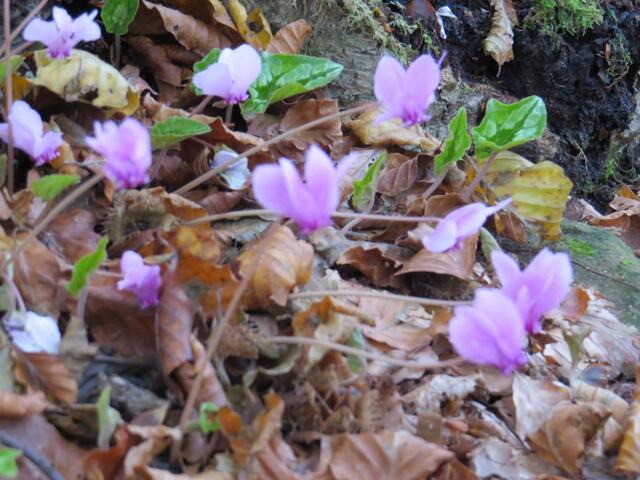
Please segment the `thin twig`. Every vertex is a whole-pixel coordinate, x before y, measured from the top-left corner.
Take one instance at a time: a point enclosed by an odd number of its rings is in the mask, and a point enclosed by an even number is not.
[[[190,112],[188,116],[192,117],[202,112],[211,101],[213,97],[214,96],[206,96],[201,102],[201,103],[196,106],[195,109]]]
[[[5,36],[5,39],[8,39],[9,45],[13,42],[26,26],[44,7],[48,2],[48,0],[41,0],[39,4],[31,11],[15,29],[9,36]],[[0,55],[4,55],[7,50],[6,47],[6,42],[5,44],[0,52]]]
[[[241,160],[257,153],[268,147],[288,138],[298,133],[323,124],[329,121],[346,116],[352,115],[366,111],[377,104],[372,102],[326,116],[309,122],[289,130],[245,151],[237,156],[203,174],[175,191],[176,194],[183,195],[204,182],[212,178],[225,170],[232,165]]]
[[[6,182],[10,196],[13,196],[14,180],[14,156],[13,129],[12,122],[8,120],[13,105],[12,78],[12,64],[11,45],[12,41],[11,37],[10,16],[10,0],[4,0],[3,4],[5,44],[3,49],[6,53],[5,60],[5,94],[7,118],[7,169],[6,167],[7,182]]]
[[[319,290],[315,291],[308,291],[291,294],[287,297],[291,300],[305,298],[326,297],[362,297],[375,298],[408,302],[429,306],[443,306],[447,307],[465,305],[469,305],[473,302],[462,301],[444,300],[403,295],[384,292],[378,292],[354,290]]]
[[[635,291],[640,293],[640,288],[634,285],[629,283],[624,280],[607,274],[600,270],[594,269],[582,263],[572,259],[571,262],[572,263],[587,271],[591,273],[608,279],[612,281],[620,284]]]
[[[351,354],[371,360],[384,362],[395,366],[412,369],[423,370],[428,370],[446,368],[462,364],[466,360],[459,358],[436,362],[422,362],[398,359],[387,355],[367,351],[351,347],[333,342],[309,337],[293,336],[274,336],[259,339],[260,341],[266,343],[318,346],[348,354]]]
[[[449,167],[446,167],[440,174],[423,194],[423,198],[426,200],[433,194],[442,183],[446,177],[447,174],[449,170]]]
[[[29,460],[44,474],[51,480],[64,480],[63,476],[56,469],[51,463],[36,450],[25,444],[6,432],[0,430],[0,443],[12,448],[20,450],[25,458]]]
[[[499,152],[495,151],[485,160],[480,170],[475,177],[471,183],[462,195],[465,200],[469,200],[476,188],[484,178],[491,164]]]

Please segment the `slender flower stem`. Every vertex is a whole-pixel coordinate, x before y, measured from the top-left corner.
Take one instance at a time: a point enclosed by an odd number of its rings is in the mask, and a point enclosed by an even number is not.
[[[10,57],[8,53],[7,45],[10,46],[13,41],[22,31],[26,26],[44,7],[48,2],[48,0],[41,0],[40,2],[24,19],[15,29],[15,30],[8,35],[5,36],[5,40],[9,40],[5,44],[0,51],[0,55],[6,55]],[[7,18],[7,15],[4,16]]]
[[[317,346],[364,358],[371,360],[385,362],[391,365],[406,368],[420,370],[428,370],[446,368],[462,364],[465,360],[461,358],[457,358],[438,362],[422,362],[399,359],[386,355],[367,351],[333,342],[310,337],[292,336],[275,336],[260,339],[260,341],[266,343]]]
[[[212,169],[183,186],[173,193],[183,195],[199,185],[222,172],[238,161],[251,156],[270,146],[278,143],[298,133],[318,126],[335,119],[363,112],[378,104],[375,102],[371,102],[363,105],[329,115],[309,122],[289,130],[247,150],[217,167]]]
[[[362,297],[401,301],[415,303],[427,306],[440,306],[447,307],[465,305],[469,305],[473,302],[444,300],[402,295],[383,292],[378,292],[354,290],[320,290],[316,291],[308,291],[291,294],[288,296],[289,300],[293,300],[305,298],[327,297]]]
[[[29,233],[22,243],[14,250],[12,254],[6,257],[0,265],[0,271],[4,271],[9,262],[14,258],[18,257],[28,243],[37,237],[49,224],[59,214],[76,200],[98,183],[105,178],[103,173],[97,173],[70,193],[59,202]]]
[[[386,215],[370,214],[351,212],[335,212],[332,216],[333,218],[366,220],[409,223],[432,222],[439,222],[442,218],[434,217],[418,217],[406,216]],[[232,211],[224,213],[211,215],[200,217],[186,223],[188,225],[196,225],[202,223],[248,217],[269,216],[278,216],[275,213],[265,209],[247,209],[249,210]]]
[[[465,200],[470,200],[471,196],[477,187],[483,179],[488,171],[491,164],[499,152],[495,151],[485,160],[480,170],[462,195]]]
[[[423,198],[426,200],[433,194],[442,183],[446,177],[450,167],[446,167],[441,173],[434,181],[430,186],[423,194]]]
[[[192,117],[202,112],[211,101],[213,97],[214,96],[206,96],[201,102],[201,103],[196,106],[194,110],[193,110],[189,113],[189,117]]]
[[[10,0],[4,0],[3,5],[5,45],[3,50],[6,52],[5,61],[5,94],[7,118],[8,129],[7,134],[7,176],[6,178],[9,195],[13,195],[14,181],[14,152],[12,124],[9,120],[11,109],[13,102],[12,93],[12,67],[11,42],[12,42],[10,26]]]
[[[233,110],[233,104],[228,104],[226,108],[225,117],[225,123],[226,125],[230,125],[232,120]]]

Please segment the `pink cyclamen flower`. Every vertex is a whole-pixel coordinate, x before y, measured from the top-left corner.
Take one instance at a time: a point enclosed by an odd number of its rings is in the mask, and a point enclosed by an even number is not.
[[[469,204],[454,210],[445,216],[437,225],[432,234],[423,238],[422,242],[426,249],[435,253],[451,251],[459,249],[463,240],[477,233],[486,221],[488,217],[501,210],[511,202],[511,199],[507,199],[493,206],[489,207],[480,202]]]
[[[539,332],[541,325],[541,317],[545,314],[558,307],[570,291],[573,275],[570,259],[566,253],[554,253],[546,248],[539,252],[525,269],[521,271],[517,263],[509,256],[501,252],[492,252],[492,262],[502,285],[502,291],[512,299],[520,310],[526,330],[531,333]]]
[[[47,46],[49,55],[53,58],[67,57],[71,54],[71,50],[81,41],[93,41],[101,38],[101,31],[99,26],[94,20],[97,15],[97,9],[90,13],[84,13],[74,19],[70,16],[64,8],[57,7],[53,7],[52,16],[53,20],[48,22],[38,18],[32,20],[26,27],[23,34],[24,39],[28,41],[37,41],[42,43]]]
[[[435,99],[435,93],[440,81],[440,62],[436,62],[434,58],[429,55],[421,55],[413,61],[406,70],[399,61],[390,56],[384,56],[379,62],[375,72],[374,81],[374,93],[378,101],[384,108],[384,112],[376,121],[380,122],[395,118],[399,118],[403,120],[405,126],[411,126],[429,120],[428,109],[430,105]]]
[[[456,307],[454,316],[449,323],[449,338],[457,353],[467,360],[480,365],[492,365],[498,368],[505,374],[509,374],[527,362],[527,357],[524,349],[527,339],[523,321],[519,310],[511,298],[498,289],[479,289],[476,293],[473,305]]]
[[[304,182],[295,166],[289,159],[281,158],[278,165],[260,165],[255,168],[252,177],[254,197],[260,205],[277,213],[295,220],[304,234],[332,224],[331,216],[337,209],[340,199],[339,179],[343,176],[351,162],[350,158],[346,158],[336,167],[330,157],[317,146],[313,145],[305,152]]]
[[[195,74],[193,78],[193,84],[203,91],[205,95],[221,97],[229,104],[236,104],[245,101],[248,97],[248,89],[257,79],[261,70],[261,56],[254,48],[247,44],[243,44],[235,49],[226,48],[221,51],[218,61],[202,71]]]
[[[149,182],[149,178],[146,172],[152,162],[152,156],[150,135],[147,129],[138,121],[132,118],[126,118],[120,125],[116,125],[112,120],[101,124],[97,121],[94,125],[94,137],[88,137],[84,140],[90,147],[104,157],[106,161],[103,167],[104,174],[114,183],[117,188],[133,188]]]
[[[56,158],[59,154],[58,148],[62,145],[62,134],[50,131],[44,134],[44,126],[40,115],[24,101],[19,100],[14,102],[9,113],[8,120],[11,125],[12,136],[14,146],[22,150],[34,159],[37,166],[40,166]],[[4,142],[8,142],[8,123],[0,123],[0,137]]]
[[[125,251],[121,259],[121,272],[125,277],[116,284],[119,290],[128,290],[135,294],[142,308],[158,305],[159,300],[159,291],[161,284],[160,267],[156,265],[152,266],[145,265],[142,257],[134,251]]]

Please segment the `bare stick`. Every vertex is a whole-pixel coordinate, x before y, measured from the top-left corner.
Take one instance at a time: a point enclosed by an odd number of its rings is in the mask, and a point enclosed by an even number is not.
[[[293,336],[274,336],[260,339],[260,341],[267,343],[318,346],[348,354],[354,355],[371,360],[384,362],[395,366],[412,369],[423,370],[441,369],[462,364],[465,360],[461,358],[457,358],[438,362],[422,362],[398,359],[387,355],[367,351],[332,342],[309,337]]]
[[[469,305],[473,302],[461,301],[444,300],[402,295],[383,292],[378,292],[354,290],[320,290],[316,291],[308,291],[291,294],[287,297],[291,300],[306,298],[325,297],[362,297],[375,298],[408,302],[429,306],[442,306],[447,307],[465,305]]]
[[[12,122],[8,120],[13,105],[12,88],[12,60],[11,49],[10,10],[10,0],[4,0],[4,6],[3,10],[4,20],[4,34],[5,38],[4,51],[6,52],[5,61],[5,94],[7,118],[7,167],[6,171],[7,175],[7,185],[10,196],[13,195],[14,181],[14,156],[13,133]]]
[[[176,194],[183,195],[204,182],[224,171],[229,167],[242,159],[246,158],[257,153],[266,148],[292,136],[299,132],[304,131],[323,124],[334,119],[363,112],[373,107],[377,104],[373,102],[329,115],[312,121],[289,130],[271,139],[251,148],[235,157],[203,174],[175,191]]]
[[[213,96],[206,96],[201,102],[201,103],[196,106],[194,110],[189,113],[189,117],[192,117],[198,114],[203,111],[210,102],[212,100]]]
[[[6,432],[0,430],[0,443],[1,443],[9,447],[21,450],[22,454],[37,467],[44,474],[51,480],[64,480],[63,476],[56,469],[48,460],[41,455],[42,454]]]
[[[462,195],[465,200],[469,200],[476,188],[484,178],[491,164],[497,155],[498,151],[494,151],[485,161],[482,166],[480,170]]]
[[[5,39],[8,39],[9,45],[13,42],[26,26],[44,7],[48,2],[48,0],[41,0],[39,4],[31,11],[9,36],[5,36]],[[0,55],[4,55],[7,50],[7,42],[5,44],[0,52]]]

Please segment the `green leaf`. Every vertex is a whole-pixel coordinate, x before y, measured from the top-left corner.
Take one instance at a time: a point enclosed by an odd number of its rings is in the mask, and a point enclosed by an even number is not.
[[[354,329],[348,342],[347,345],[356,348],[360,349],[364,349],[366,345],[366,342],[362,333],[360,329]],[[347,358],[347,363],[351,371],[355,374],[359,374],[363,371],[365,366],[362,361],[357,355],[349,354]]]
[[[139,7],[139,0],[106,0],[101,12],[101,17],[107,31],[108,32],[115,35],[125,35],[128,31],[129,25],[135,17]]]
[[[75,297],[77,297],[81,290],[85,288],[88,282],[89,276],[103,263],[106,258],[106,246],[108,242],[108,237],[105,236],[100,239],[95,251],[84,256],[78,260],[74,267],[71,280],[66,286],[66,289]]]
[[[12,73],[15,73],[22,63],[24,61],[24,57],[20,55],[16,55],[11,57],[11,65]],[[6,64],[3,60],[0,64],[0,84],[4,83],[6,76]]]
[[[153,147],[157,149],[163,149],[195,136],[209,133],[211,129],[209,126],[199,121],[189,118],[175,116],[157,123],[151,128],[151,139]]]
[[[546,125],[547,119],[547,114],[544,102],[540,97],[531,96],[512,104],[506,104],[491,98],[487,104],[485,116],[480,124],[472,130],[474,140],[476,148],[475,155],[478,160],[482,160],[488,157],[494,152],[507,150],[540,137]]]
[[[97,444],[99,449],[105,449],[109,447],[110,440],[118,424],[122,420],[119,412],[110,406],[110,400],[111,386],[107,384],[103,389],[98,399],[96,406],[98,417],[98,433]]]
[[[18,470],[16,462],[17,458],[21,456],[22,454],[21,450],[16,449],[12,448],[2,448],[0,451],[0,476],[8,478],[14,478],[18,475]]]
[[[288,54],[274,54],[267,52],[262,52],[262,65],[261,72],[258,78],[249,88],[250,98],[242,104],[242,114],[263,113],[269,105],[289,97],[311,91],[327,84],[338,76],[343,69],[342,65],[323,58],[302,55]],[[219,60],[220,50],[216,48],[194,65],[194,73],[200,72]],[[202,91],[194,87],[193,89],[197,94],[202,95]]]
[[[70,186],[80,182],[80,176],[75,175],[51,174],[35,181],[31,184],[31,189],[35,195],[46,201],[51,200],[59,195],[64,190]]]
[[[200,405],[199,416],[199,425],[203,433],[207,434],[218,431],[220,429],[220,425],[217,413],[218,413],[219,409],[215,403],[211,402],[204,402]]]
[[[471,145],[471,138],[467,130],[467,112],[465,107],[461,107],[448,125],[448,136],[445,142],[443,150],[435,157],[435,172],[437,176],[442,172],[444,168],[448,166],[452,163],[460,160],[466,151]]]
[[[377,156],[374,162],[370,165],[362,178],[354,181],[353,187],[354,187],[352,199],[353,205],[358,209],[363,210],[368,206],[373,196],[375,195],[379,178],[381,173],[382,166],[386,159],[387,155],[386,149]]]

